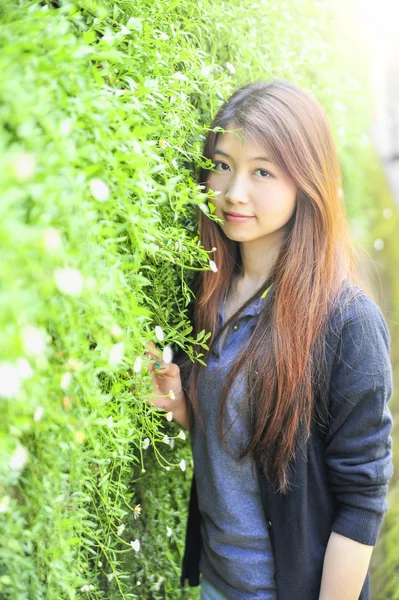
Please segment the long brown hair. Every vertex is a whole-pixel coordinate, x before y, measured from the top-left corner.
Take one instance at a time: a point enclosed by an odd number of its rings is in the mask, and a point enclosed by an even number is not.
[[[272,272],[262,286],[226,323],[223,330],[233,322],[242,310],[273,283],[254,330],[246,346],[230,370],[221,402],[219,416],[219,430],[223,438],[223,417],[228,391],[235,377],[244,366],[248,371],[249,395],[247,399],[250,419],[251,436],[240,457],[250,453],[259,458],[267,476],[281,492],[286,493],[290,485],[290,466],[297,451],[309,437],[312,424],[323,417],[315,412],[315,394],[322,392],[327,324],[335,301],[345,286],[345,281],[360,282],[343,199],[340,167],[327,117],[318,102],[304,90],[289,81],[280,80],[269,82],[260,81],[246,85],[237,90],[219,110],[204,143],[203,156],[212,161],[218,135],[214,128],[237,127],[244,136],[264,145],[271,155],[271,159],[297,186],[296,208],[287,226],[287,231]],[[191,314],[194,334],[204,330],[211,333],[208,343],[209,349],[202,358],[205,362],[216,339],[215,332],[219,310],[226,290],[234,273],[241,264],[239,244],[226,236],[221,228],[201,211],[199,218],[200,241],[205,249],[218,248],[213,257],[218,267],[217,272],[201,270],[192,285],[195,296]],[[202,424],[197,388],[201,365],[185,356],[180,366],[189,402],[190,419]],[[199,171],[199,182],[206,185],[209,170],[202,167]]]

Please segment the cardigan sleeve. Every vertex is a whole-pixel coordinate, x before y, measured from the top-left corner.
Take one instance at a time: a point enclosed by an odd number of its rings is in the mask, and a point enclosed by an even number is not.
[[[381,311],[371,298],[364,294],[355,303],[344,319],[330,377],[329,400],[330,426],[326,437],[325,456],[329,486],[335,500],[336,510],[332,530],[342,535],[367,545],[375,545],[384,515],[388,508],[386,500],[389,479],[393,476],[391,426],[393,417],[387,405],[392,393],[392,369],[390,361],[390,335]]]

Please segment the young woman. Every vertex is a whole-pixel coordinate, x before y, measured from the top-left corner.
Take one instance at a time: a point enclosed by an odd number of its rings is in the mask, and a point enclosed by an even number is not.
[[[196,296],[190,313],[195,333],[204,329],[212,333],[203,366],[182,353],[171,364],[149,363],[154,387],[150,402],[173,413],[174,419],[190,431],[194,465],[182,579],[195,586],[201,584],[201,600],[369,600],[369,563],[387,505],[386,494],[392,471],[391,433],[392,419],[387,404],[392,392],[392,372],[389,353],[390,337],[383,315],[371,296],[361,289],[342,196],[339,165],[327,118],[317,101],[299,87],[287,81],[256,82],[238,89],[218,112],[205,141],[204,155],[209,161],[209,169],[202,168],[198,179],[214,192],[216,223],[200,212],[200,238],[204,248],[214,249],[212,269],[200,272],[192,287]],[[147,357],[159,361],[160,351],[150,342]],[[173,400],[166,396],[171,389],[176,393]]]

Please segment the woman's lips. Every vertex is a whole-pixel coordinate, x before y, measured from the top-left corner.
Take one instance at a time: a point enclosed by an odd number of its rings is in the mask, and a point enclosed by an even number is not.
[[[235,223],[245,222],[253,218],[252,216],[238,216],[227,213],[224,213],[225,219],[230,222],[237,222]]]

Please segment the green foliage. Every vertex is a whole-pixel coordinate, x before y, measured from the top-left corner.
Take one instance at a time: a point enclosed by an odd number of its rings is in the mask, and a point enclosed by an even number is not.
[[[96,0],[0,2],[0,149],[2,154],[0,220],[1,257],[0,268],[0,398],[3,418],[0,427],[0,597],[9,600],[73,599],[83,594],[91,598],[197,598],[197,590],[179,590],[179,577],[192,466],[189,443],[179,437],[179,427],[145,402],[149,377],[145,368],[144,341],[155,338],[154,327],[159,324],[165,332],[164,344],[189,351],[193,341],[187,315],[193,271],[206,268],[213,253],[200,245],[196,230],[199,209],[209,210],[195,174],[202,163],[201,145],[215,111],[237,86],[256,79],[289,78],[311,91],[324,104],[346,165],[350,165],[348,140],[361,139],[367,117],[356,78],[344,70],[323,36],[330,3],[307,0],[222,2],[161,0],[158,4],[147,0],[100,2]],[[198,337],[205,350],[208,335]]]

